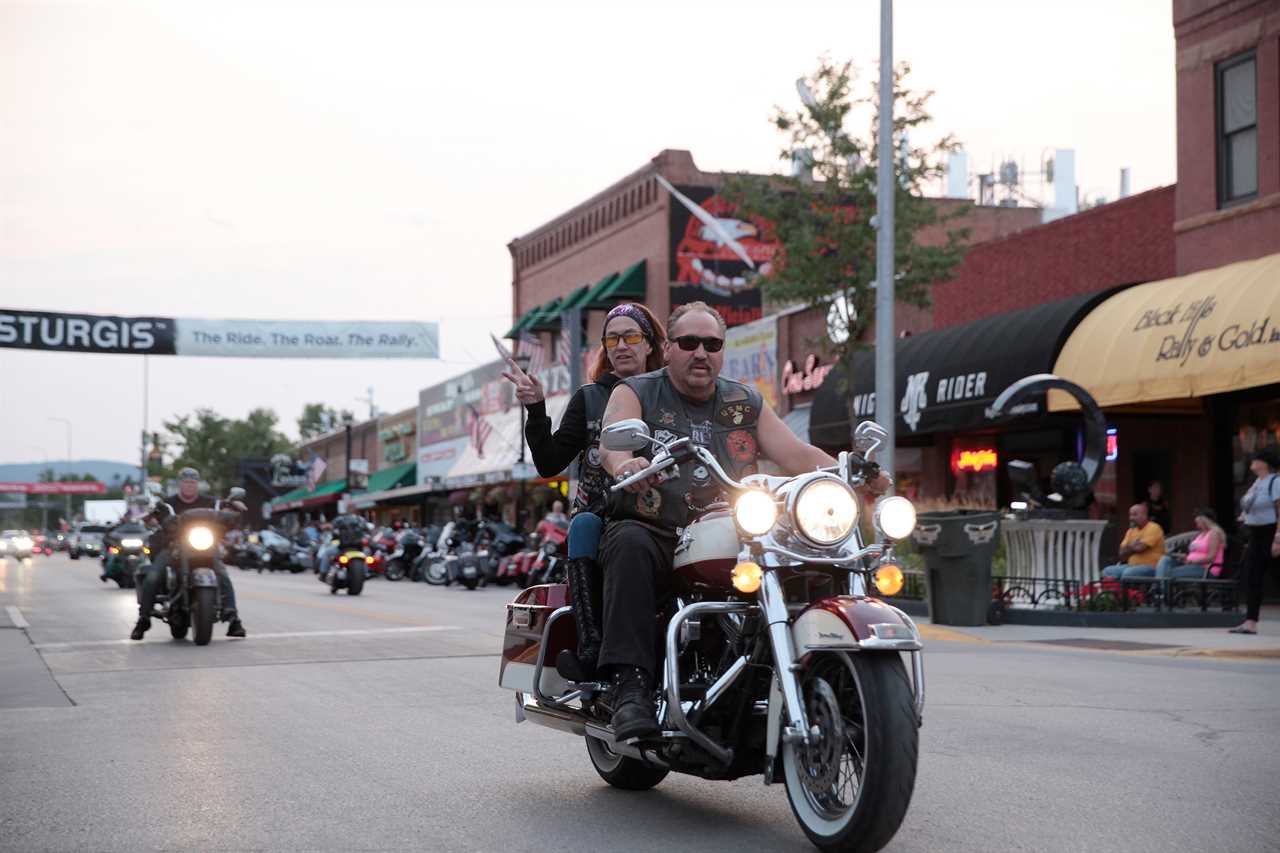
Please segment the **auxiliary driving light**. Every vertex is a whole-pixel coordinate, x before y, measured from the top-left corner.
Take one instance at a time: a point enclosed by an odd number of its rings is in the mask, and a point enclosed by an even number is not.
[[[778,510],[775,500],[770,495],[763,491],[752,489],[742,492],[734,506],[734,516],[740,528],[747,533],[754,536],[760,536],[770,532],[778,516]]]
[[[906,497],[892,496],[880,500],[875,508],[874,521],[876,526],[888,538],[896,540],[906,539],[916,527],[916,509]]]
[[[904,577],[901,567],[892,563],[886,563],[876,569],[873,576],[874,583],[878,591],[883,595],[890,596],[898,594],[904,586]]]
[[[740,592],[749,594],[757,591],[761,585],[763,572],[760,566],[756,562],[746,561],[737,564],[732,571],[732,582],[735,588]]]

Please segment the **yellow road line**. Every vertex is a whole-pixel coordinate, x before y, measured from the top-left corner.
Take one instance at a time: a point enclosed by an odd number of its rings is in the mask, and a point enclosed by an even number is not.
[[[936,625],[926,623],[917,625],[923,640],[932,640],[969,643],[976,644],[990,644],[990,640]]]

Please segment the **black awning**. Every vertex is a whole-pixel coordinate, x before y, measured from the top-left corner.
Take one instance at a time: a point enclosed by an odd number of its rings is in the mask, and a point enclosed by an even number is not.
[[[898,438],[944,431],[969,431],[996,423],[986,415],[988,407],[1007,386],[1028,375],[1051,372],[1057,355],[1072,329],[1092,307],[1116,291],[1110,290],[1071,298],[898,340],[895,352],[895,404]],[[810,420],[810,442],[828,449],[847,448],[851,442],[847,399],[852,392],[855,421],[875,418],[874,349],[856,353],[852,389],[841,366],[827,376],[815,397]],[[1041,394],[1021,402],[1011,414],[1016,417],[1045,413],[1045,395]]]

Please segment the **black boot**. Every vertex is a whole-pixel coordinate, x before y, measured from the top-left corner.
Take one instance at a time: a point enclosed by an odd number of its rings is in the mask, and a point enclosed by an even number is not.
[[[146,617],[141,617],[137,622],[130,636],[130,640],[138,641],[142,640],[146,632],[150,627],[150,619]]]
[[[241,638],[246,637],[246,633],[241,621],[237,618],[232,618],[229,625],[226,636],[230,637]]]
[[[578,558],[567,562],[566,577],[571,597],[578,638],[578,647],[576,651],[562,650],[557,657],[556,666],[558,673],[572,682],[594,681],[601,645],[600,598],[597,579],[600,574],[598,564],[592,558]]]
[[[660,733],[655,714],[652,679],[645,671],[637,667],[626,666],[617,668],[614,679],[612,727],[616,741],[623,742],[636,738],[654,738]]]

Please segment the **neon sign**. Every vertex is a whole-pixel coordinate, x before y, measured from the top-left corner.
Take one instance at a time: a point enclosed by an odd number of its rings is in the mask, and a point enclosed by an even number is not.
[[[1118,459],[1118,429],[1110,426],[1106,431],[1106,450],[1105,461],[1112,462]]]
[[[979,448],[975,449],[956,449],[952,455],[952,469],[954,474],[963,472],[978,473],[995,470],[998,463],[998,455],[996,450],[992,448]]]

